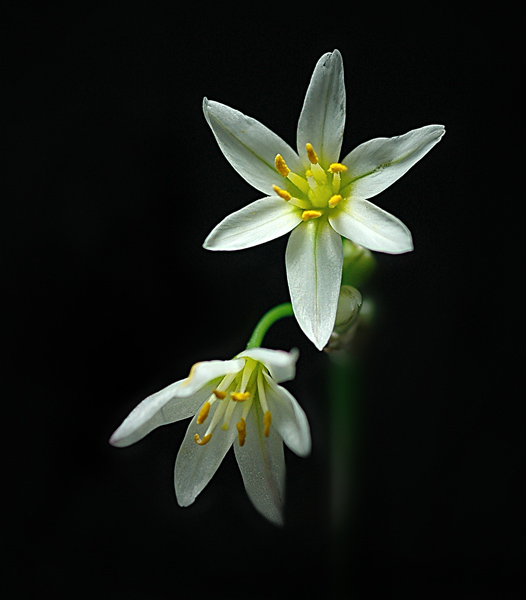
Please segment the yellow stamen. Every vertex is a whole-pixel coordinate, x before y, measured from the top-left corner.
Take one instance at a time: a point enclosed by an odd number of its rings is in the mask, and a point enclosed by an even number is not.
[[[321,217],[323,213],[321,211],[315,210],[304,210],[302,214],[302,220],[305,221],[312,219]]]
[[[309,143],[308,144],[307,142],[306,147],[307,156],[311,164],[317,164],[318,162],[318,158],[316,153],[314,150],[313,146]]]
[[[244,401],[250,397],[250,393],[248,392],[231,392],[231,399],[237,402],[241,402]]]
[[[197,420],[197,424],[202,424],[206,419],[209,413],[210,407],[211,406],[209,401],[207,401],[202,407],[199,412],[198,415]]]
[[[330,208],[334,208],[334,207],[343,200],[342,196],[338,194],[335,194],[329,199],[328,204]]]
[[[215,389],[212,391],[216,398],[221,400],[225,398],[226,396],[226,392]]]
[[[275,158],[275,163],[276,169],[280,175],[281,175],[286,178],[290,171],[283,158],[280,154],[277,154]]]
[[[272,417],[270,411],[267,410],[264,415],[263,421],[264,427],[264,433],[265,437],[268,437],[270,432],[270,426],[272,421]]]
[[[235,425],[238,431],[238,438],[239,446],[243,446],[245,442],[246,436],[246,423],[244,418],[241,418],[239,422]]]
[[[292,197],[290,193],[285,190],[282,189],[275,185],[272,186],[277,195],[281,198],[286,201],[290,201]]]
[[[348,169],[347,168],[346,166],[340,163],[332,163],[329,167],[329,172],[334,173],[339,173],[344,172]]]
[[[203,445],[207,444],[210,440],[212,436],[212,434],[211,433],[207,434],[201,439],[197,432],[194,436],[194,438],[195,442],[199,445]]]

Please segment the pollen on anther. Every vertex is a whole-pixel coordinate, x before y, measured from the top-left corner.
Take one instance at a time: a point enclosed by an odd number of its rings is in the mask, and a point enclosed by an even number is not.
[[[207,434],[201,439],[197,432],[194,436],[194,438],[195,442],[199,445],[203,445],[207,444],[210,440],[212,436],[212,434],[211,433]]]
[[[198,414],[197,420],[197,424],[202,424],[206,419],[209,413],[210,407],[211,406],[209,401],[207,401],[201,408]]]
[[[328,171],[334,174],[335,173],[341,173],[346,171],[347,167],[344,165],[340,163],[332,163],[329,167]]]
[[[281,198],[286,201],[290,201],[292,197],[290,193],[285,190],[282,189],[275,185],[272,186],[277,195]]]
[[[290,171],[283,157],[279,154],[277,154],[275,158],[275,163],[276,169],[280,175],[281,175],[286,178]]]
[[[321,217],[323,213],[321,211],[315,210],[304,210],[301,217],[303,221],[308,221],[308,220]]]
[[[250,396],[250,392],[231,392],[231,399],[237,402],[241,402],[247,400]]]
[[[330,208],[333,208],[343,200],[342,196],[338,194],[335,194],[329,199],[328,204]]]
[[[227,392],[214,389],[213,392],[216,398],[221,400],[225,398],[226,397],[226,393]]]
[[[271,412],[267,410],[264,415],[263,419],[264,429],[264,433],[265,437],[268,437],[270,432],[270,426],[272,421],[272,417]]]
[[[238,438],[239,446],[243,446],[245,442],[246,436],[246,423],[244,418],[241,418],[239,422],[236,425],[236,426],[238,433]]]
[[[316,153],[313,148],[312,144],[308,143],[307,142],[306,147],[307,156],[311,164],[317,164],[318,162],[318,158]]]

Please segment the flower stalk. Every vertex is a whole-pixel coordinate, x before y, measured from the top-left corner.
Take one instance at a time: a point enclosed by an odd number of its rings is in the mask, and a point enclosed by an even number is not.
[[[290,316],[295,316],[290,301],[276,306],[268,311],[260,320],[257,324],[247,344],[247,349],[255,348],[261,346],[265,335],[270,327],[276,322],[282,318]]]
[[[356,353],[347,351],[343,356],[330,359],[328,383],[330,419],[329,423],[331,436],[329,449],[331,492],[330,496],[331,540],[331,581],[335,597],[352,585],[353,545],[352,538],[356,500],[353,490],[360,489],[357,481],[359,474],[359,446],[360,418],[362,394],[362,377],[363,365]]]

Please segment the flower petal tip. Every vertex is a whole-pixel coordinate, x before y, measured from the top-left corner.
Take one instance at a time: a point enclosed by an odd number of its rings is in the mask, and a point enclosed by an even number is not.
[[[332,329],[327,335],[324,333],[322,338],[318,333],[311,333],[304,330],[305,334],[319,351],[323,351],[325,347],[328,343]]]
[[[118,434],[118,430],[116,430],[111,436],[108,441],[111,446],[117,447],[122,446],[121,442],[121,438]]]
[[[183,508],[187,507],[193,504],[197,496],[198,495],[192,493],[187,490],[183,490],[179,489],[176,482],[175,487],[176,497],[178,505]]]
[[[312,340],[315,346],[319,351],[323,351],[328,342],[328,340],[320,342],[319,340],[315,339],[313,340]]]
[[[282,514],[278,514],[280,515],[272,518],[267,518],[272,524],[278,527],[284,527],[285,523],[284,518]]]

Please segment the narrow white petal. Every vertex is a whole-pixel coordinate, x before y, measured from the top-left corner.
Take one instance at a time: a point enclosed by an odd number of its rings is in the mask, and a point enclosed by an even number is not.
[[[370,250],[378,251],[395,254],[407,252],[413,250],[413,245],[410,231],[400,220],[366,200],[356,197],[351,197],[348,201],[342,204],[329,219],[332,226],[339,234]]]
[[[275,166],[275,155],[281,154],[291,170],[296,171],[300,169],[301,163],[297,155],[292,148],[277,135],[256,120],[238,111],[220,103],[209,100],[205,98],[203,102],[203,109],[206,120],[211,128],[221,150],[227,159],[238,173],[255,188],[265,193],[271,193],[273,184],[283,187],[283,179],[277,172]]]
[[[243,351],[237,357],[249,357],[261,362],[266,366],[274,380],[278,382],[288,381],[294,379],[295,375],[295,366],[299,356],[299,351],[295,348],[289,352],[258,347]]]
[[[150,396],[137,405],[114,433],[110,439],[111,444],[118,447],[128,446],[141,439],[154,429],[160,426],[178,421],[192,416],[211,393],[211,387],[206,387],[189,396],[183,397],[178,396],[178,391],[185,380],[181,380]]]
[[[255,508],[270,521],[278,525],[283,524],[283,507],[285,495],[285,463],[282,439],[276,430],[271,426],[268,438],[263,435],[263,417],[260,406],[255,403],[247,416],[246,425],[246,437],[245,444],[241,447],[238,443],[234,442],[235,455],[242,475],[246,491]]]
[[[275,427],[278,431],[286,445],[299,456],[306,456],[310,453],[311,447],[311,440],[310,429],[306,415],[295,398],[284,388],[280,386],[268,375],[264,374],[267,385],[266,390],[267,400],[272,417],[272,423],[271,428]]]
[[[327,342],[333,329],[337,307],[341,278],[343,255],[341,238],[323,217],[310,220],[300,225],[291,233],[286,250],[286,263],[287,277],[293,310],[299,325],[310,340],[321,350]]]
[[[344,81],[343,62],[340,52],[336,50],[334,52],[323,55],[315,67],[305,99],[298,123],[297,138],[298,151],[301,156],[305,156],[305,146],[307,142],[312,144],[323,167],[327,168],[330,163],[337,162],[339,158],[344,131],[346,110],[345,106],[346,96]]]
[[[209,382],[229,373],[235,373],[240,371],[244,366],[244,361],[236,359],[230,360],[220,360],[202,361],[198,362],[193,365],[187,378],[178,382],[177,393],[178,397],[183,397],[191,395]]]
[[[432,125],[413,130],[403,135],[390,138],[377,138],[362,144],[353,150],[342,162],[348,169],[342,177],[342,194],[345,195],[345,186],[349,183],[352,187],[352,193],[364,198],[370,198],[383,191],[403,175],[418,161],[422,158],[439,142],[445,131],[443,125]]]
[[[174,478],[176,497],[180,506],[188,506],[193,503],[198,494],[204,489],[218,468],[237,435],[235,424],[240,415],[241,407],[237,406],[232,416],[230,426],[226,431],[222,429],[220,423],[215,429],[209,442],[204,445],[198,445],[195,441],[194,437],[196,433],[201,437],[203,437],[209,423],[221,403],[216,402],[212,407],[206,421],[202,425],[197,425],[197,414],[191,421],[177,456],[175,465]]]
[[[288,233],[301,222],[301,210],[295,206],[276,196],[272,196],[258,200],[228,216],[216,226],[208,236],[203,244],[204,248],[211,250],[237,250],[252,247],[270,241]]]

